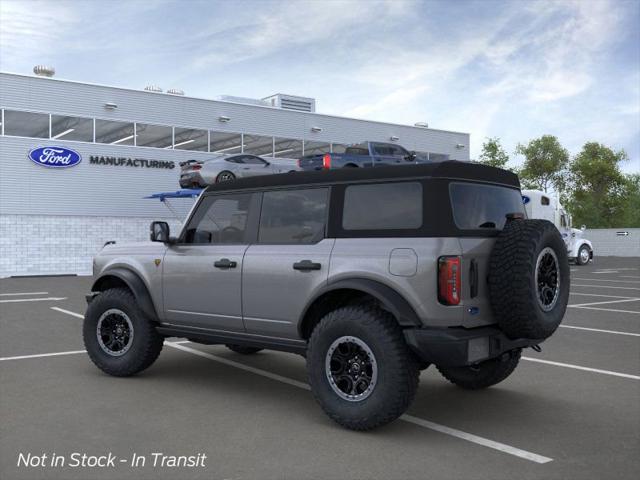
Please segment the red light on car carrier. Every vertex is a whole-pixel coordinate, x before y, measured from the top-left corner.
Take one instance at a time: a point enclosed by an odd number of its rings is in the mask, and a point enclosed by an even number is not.
[[[325,153],[323,156],[323,163],[322,167],[325,169],[330,169],[331,167],[331,156],[329,153]]]
[[[447,305],[458,305],[460,302],[461,280],[460,269],[460,257],[456,256],[444,256],[438,258],[438,298],[441,303]]]

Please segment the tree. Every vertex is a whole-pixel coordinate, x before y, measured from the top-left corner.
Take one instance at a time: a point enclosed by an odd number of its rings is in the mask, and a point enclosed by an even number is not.
[[[565,188],[565,181],[566,169],[569,162],[569,154],[567,150],[563,148],[556,137],[552,135],[544,135],[539,138],[531,140],[527,145],[519,144],[516,148],[516,154],[521,154],[526,158],[522,169],[518,172],[522,183],[527,188],[539,189],[547,192],[550,187],[554,188],[556,192],[562,192]]]
[[[606,146],[596,142],[588,142],[583,147],[581,151],[572,161],[570,167],[570,192],[569,209],[573,216],[575,225],[585,224],[594,227],[616,227],[623,226],[624,216],[628,215],[630,221],[635,213],[631,211],[625,212],[630,207],[629,200],[634,190],[638,185],[638,181],[625,177],[620,170],[619,163],[627,159],[627,154],[622,150],[616,152]]]
[[[625,193],[623,205],[623,210],[621,217],[620,224],[616,226],[631,228],[640,228],[640,174],[633,174],[627,175],[625,179]]]
[[[482,147],[482,152],[479,158],[480,163],[491,166],[501,168],[505,168],[509,160],[509,156],[503,148],[498,137],[487,137]]]

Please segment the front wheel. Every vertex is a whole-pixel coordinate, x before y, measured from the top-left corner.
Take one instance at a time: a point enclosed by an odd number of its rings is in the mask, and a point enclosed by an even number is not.
[[[419,379],[418,365],[406,344],[400,328],[391,314],[371,305],[351,305],[333,311],[327,314],[312,332],[307,353],[307,367],[312,393],[327,415],[339,424],[352,430],[369,430],[395,420],[406,411],[415,396]]]
[[[92,300],[87,309],[83,325],[83,337],[86,350],[93,363],[104,372],[114,376],[128,376],[133,375],[147,368],[157,359],[163,346],[163,338],[156,330],[154,326],[138,306],[134,296],[129,290],[121,288],[114,288],[103,292]]]
[[[506,353],[497,358],[488,360],[475,365],[460,367],[445,367],[437,366],[438,371],[448,380],[452,383],[465,389],[475,390],[489,387],[503,381],[514,371],[518,364],[521,356],[521,350],[517,349]]]
[[[590,256],[590,251],[587,245],[582,245],[579,250],[578,252],[578,256],[576,258],[576,263],[581,266],[585,265],[589,262]]]

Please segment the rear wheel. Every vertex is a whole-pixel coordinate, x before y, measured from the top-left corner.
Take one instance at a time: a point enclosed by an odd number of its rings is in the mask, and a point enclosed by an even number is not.
[[[497,358],[488,360],[475,365],[460,367],[445,367],[437,366],[438,371],[448,380],[452,383],[463,388],[473,390],[486,388],[499,383],[504,380],[514,371],[518,364],[521,356],[521,350],[518,349],[513,351],[505,353],[501,356]]]
[[[108,374],[115,376],[129,376],[137,373],[149,367],[157,358],[163,346],[163,337],[157,333],[155,327],[138,306],[134,296],[129,290],[121,288],[114,288],[103,292],[92,300],[87,309],[83,325],[83,338],[88,355],[96,366]]]
[[[247,355],[254,354],[263,350],[262,348],[253,347],[234,344],[226,344],[226,347],[230,350],[237,353]]]
[[[587,245],[582,245],[579,250],[578,252],[578,256],[576,258],[576,263],[579,265],[585,265],[589,262],[590,256],[590,251]]]
[[[312,332],[307,353],[307,367],[309,379],[314,396],[327,415],[342,426],[355,430],[368,430],[392,421],[404,413],[414,398],[419,379],[418,365],[405,342],[400,329],[392,315],[372,305],[351,305],[329,312]]]
[[[235,175],[231,172],[227,171],[222,171],[224,172],[219,173],[217,177],[216,178],[216,183],[218,183],[230,181],[236,179]]]

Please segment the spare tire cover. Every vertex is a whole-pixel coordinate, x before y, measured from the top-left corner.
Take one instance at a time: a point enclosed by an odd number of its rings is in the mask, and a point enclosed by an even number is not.
[[[498,236],[490,257],[488,282],[491,306],[499,326],[506,335],[511,338],[545,339],[555,332],[561,322],[566,310],[570,288],[570,274],[566,246],[557,228],[547,220],[532,220],[516,219],[508,221],[503,230]]]

